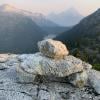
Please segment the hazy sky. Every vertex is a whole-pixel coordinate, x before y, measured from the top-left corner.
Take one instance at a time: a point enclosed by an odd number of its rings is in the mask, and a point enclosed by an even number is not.
[[[58,13],[62,11],[69,9],[67,8],[71,8],[73,7],[77,9],[81,14],[86,15],[87,15],[93,12],[97,9],[100,8],[100,0],[0,0],[0,5],[5,4],[5,3],[13,5],[21,9],[30,10],[28,11],[37,12],[41,12],[45,14],[52,12],[54,12]]]

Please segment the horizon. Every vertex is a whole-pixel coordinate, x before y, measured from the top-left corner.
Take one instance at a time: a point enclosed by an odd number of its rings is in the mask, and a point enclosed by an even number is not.
[[[25,0],[13,0],[15,1],[11,0],[1,0],[0,3],[0,5],[7,4],[8,4],[15,7],[19,9],[30,11],[34,13],[41,13],[45,15],[47,15],[51,13],[59,13],[65,11],[66,11],[71,8],[73,8],[77,10],[81,15],[86,16],[92,13],[98,9],[100,8],[99,5],[100,5],[100,1],[98,0],[86,0],[82,1],[78,0],[64,0],[60,1],[56,0],[55,1],[51,0],[42,0],[42,2],[39,0],[35,1],[37,0],[23,1]]]

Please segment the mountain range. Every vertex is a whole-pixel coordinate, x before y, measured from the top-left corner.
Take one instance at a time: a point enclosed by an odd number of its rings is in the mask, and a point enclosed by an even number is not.
[[[58,24],[57,24],[49,19],[47,17],[40,13],[33,13],[31,14],[30,15],[30,16],[35,23],[39,26],[49,35],[58,35],[56,34],[61,33],[70,29],[70,27],[65,27]]]
[[[51,37],[52,34],[54,38],[57,34],[58,34],[62,33],[67,30],[71,28],[67,27],[65,27],[61,26],[50,20],[47,17],[40,13],[32,13],[32,12],[20,9],[17,8],[8,4],[5,4],[0,6],[0,53],[9,53],[7,52],[14,53],[29,53],[33,52],[38,51],[37,48],[37,42],[48,36]],[[30,48],[33,46],[33,49]]]
[[[37,46],[36,46],[38,41],[43,39],[45,33],[32,19],[27,16],[20,11],[22,10],[19,10],[13,7],[6,4],[1,6],[0,7],[0,53],[28,53],[37,51]],[[31,49],[32,48],[34,49]]]
[[[56,23],[62,26],[68,26],[66,27],[73,26],[79,23],[79,22],[84,16],[79,13],[75,8],[71,8],[67,10],[57,14],[53,13],[49,14],[47,17],[47,18]]]
[[[68,31],[67,31],[62,34],[61,34],[54,39],[60,40],[66,44],[72,51],[71,53],[72,53],[76,56],[80,58],[93,64],[98,63],[100,63],[100,9],[97,10],[97,11],[90,15],[86,17],[82,20],[81,20],[79,24],[75,25],[73,28]]]

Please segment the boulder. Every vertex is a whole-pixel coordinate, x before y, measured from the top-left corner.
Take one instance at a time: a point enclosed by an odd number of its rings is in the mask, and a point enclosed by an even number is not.
[[[80,88],[83,87],[87,84],[88,79],[88,75],[87,75],[86,71],[81,71],[83,72],[76,73],[69,76],[68,77],[69,82],[73,85]]]
[[[0,54],[0,63],[3,63],[7,61],[9,57],[9,55],[7,54]]]
[[[52,76],[61,77],[65,77],[75,73],[80,72],[83,70],[82,61],[81,60],[76,58],[72,56],[66,56],[65,59],[56,60],[54,59],[43,57],[41,61],[40,60],[41,69],[42,73],[38,73],[41,75]]]
[[[20,67],[24,72],[35,75],[43,75],[48,76],[61,77],[65,77],[71,75],[71,74],[83,71],[82,61],[81,60],[76,58],[72,56],[66,56],[65,59],[59,59],[59,60],[48,58],[44,56],[41,55],[41,53],[36,53],[38,54],[34,54],[28,57],[27,58],[25,61],[21,62]]]
[[[43,53],[43,55],[44,55],[51,58],[64,58],[65,55],[66,57],[69,53],[69,52],[66,47],[62,42],[53,40],[52,39],[49,39],[45,40],[38,42],[38,47],[41,53]]]

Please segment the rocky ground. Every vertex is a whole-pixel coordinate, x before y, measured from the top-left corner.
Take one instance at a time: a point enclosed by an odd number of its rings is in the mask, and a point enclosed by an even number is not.
[[[38,81],[34,83],[20,83],[17,81],[16,72],[16,66],[18,66],[20,62],[17,58],[18,55],[9,55],[9,57],[6,61],[6,57],[0,64],[0,100],[100,100],[100,95],[97,95],[97,94],[91,87],[87,86],[83,88],[80,89],[75,87],[70,84],[69,84],[65,81],[64,83],[63,81],[59,82],[51,81],[47,82],[41,82],[40,80],[36,80]],[[29,56],[28,54],[27,56]]]
[[[31,56],[32,57],[35,55],[33,54],[25,54],[21,55],[7,54],[1,54],[0,57],[0,100],[100,100],[100,84],[99,86],[100,80],[100,72],[98,72],[94,70],[91,69],[91,70],[88,74],[90,82],[90,83],[84,85],[84,87],[80,87],[80,88],[75,86],[69,82],[67,77],[60,77],[55,79],[55,77],[53,76],[51,77],[38,75],[35,77],[34,82],[30,81],[32,79],[31,74],[26,72],[29,76],[26,75],[26,78],[23,82],[19,81],[18,73],[16,70],[16,68],[20,67],[20,66],[24,61],[25,63],[26,57],[27,59]],[[25,83],[25,80],[29,80],[27,81]],[[27,62],[29,62],[28,60]],[[29,70],[29,67],[28,68]]]

